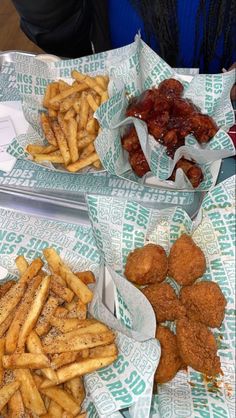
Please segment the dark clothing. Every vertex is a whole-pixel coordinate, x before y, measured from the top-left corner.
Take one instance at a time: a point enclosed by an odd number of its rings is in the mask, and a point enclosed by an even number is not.
[[[41,0],[36,1],[32,0],[12,0],[17,10],[21,17],[21,27],[25,34],[35,43],[46,52],[60,56],[74,58],[91,54],[92,50],[91,41],[93,42],[95,50],[98,52],[111,47],[109,39],[109,31],[107,13],[107,1],[105,0]]]

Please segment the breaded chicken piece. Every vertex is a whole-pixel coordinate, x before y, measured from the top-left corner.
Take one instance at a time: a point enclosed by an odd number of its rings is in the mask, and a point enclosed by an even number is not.
[[[128,255],[124,273],[128,280],[137,284],[143,285],[152,283],[161,282],[166,278],[168,267],[168,261],[167,256],[165,250],[161,246],[154,244],[148,244],[143,247],[136,249]]]
[[[198,321],[212,328],[219,328],[221,325],[224,318],[224,312],[227,302],[218,284],[214,282],[204,281],[197,283],[192,286],[188,286],[181,289],[180,298],[181,302],[185,307],[187,311],[187,317],[194,321]]]
[[[199,322],[192,321],[186,318],[177,319],[176,330],[176,334],[179,353],[184,363],[192,367],[192,368],[209,376],[215,376],[221,372],[221,368],[220,359],[217,355],[217,344],[213,334],[205,325]]]
[[[168,260],[169,264],[169,276],[173,278],[178,284],[185,286],[193,284],[195,281],[197,279],[203,275],[206,269],[206,260],[204,254],[200,248],[195,244],[191,237],[184,233],[181,237],[176,240],[171,249]]]
[[[156,338],[159,340],[161,347],[161,356],[159,364],[155,373],[154,379],[156,383],[165,383],[173,379],[176,374],[183,364],[183,363],[179,355],[176,336],[174,333],[167,328],[162,326],[158,326],[156,334]]]
[[[141,290],[147,298],[151,304],[155,313],[157,322],[163,322],[167,320],[173,321],[180,318],[186,314],[186,310],[177,297],[175,292],[171,285],[167,283],[155,283],[148,286]]]

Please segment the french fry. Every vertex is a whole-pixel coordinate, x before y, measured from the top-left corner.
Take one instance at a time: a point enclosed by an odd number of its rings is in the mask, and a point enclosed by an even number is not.
[[[20,275],[23,275],[26,271],[29,265],[25,258],[23,257],[25,256],[18,256],[15,261],[15,263],[19,272]]]
[[[51,86],[49,105],[50,104],[50,100],[56,96],[58,94],[59,90],[59,83],[57,82],[53,82],[49,85]]]
[[[97,358],[114,356],[118,354],[118,352],[117,348],[115,344],[112,344],[101,347],[101,346],[89,349],[89,358]]]
[[[100,345],[104,345],[108,344],[113,343],[115,337],[112,331],[106,331],[98,334],[92,333],[81,334],[79,335],[75,333],[74,338],[68,340],[67,335],[70,333],[63,334],[63,336],[66,336],[66,341],[58,340],[59,336],[55,337],[54,342],[43,346],[45,352],[51,354],[59,353],[69,351],[78,351],[82,350],[86,348],[92,348]]]
[[[58,111],[54,109],[50,108],[48,110],[48,114],[50,118],[56,118],[58,113]]]
[[[86,92],[83,92],[81,96],[81,101],[80,118],[80,122],[79,127],[81,130],[85,128],[87,124],[89,112],[89,104],[87,100],[87,96]]]
[[[45,389],[41,388],[40,391],[63,408],[65,410],[69,412],[74,416],[75,416],[79,413],[81,408],[73,398],[72,396],[68,394],[65,390],[55,387],[50,387]]]
[[[89,105],[93,111],[94,112],[96,112],[97,108],[98,110],[99,104],[97,104],[92,94],[87,94],[86,98],[88,102]]]
[[[15,313],[14,318],[7,332],[6,337],[6,342],[5,346],[6,350],[6,353],[12,353],[16,350],[20,329],[27,315],[32,303],[35,292],[42,280],[42,277],[36,275],[31,281],[24,295],[21,303],[17,309]]]
[[[89,319],[81,320],[78,320],[77,330],[68,331],[67,333],[61,333],[61,332],[56,335],[49,337],[49,332],[47,335],[47,340],[46,345],[50,345],[52,343],[66,342],[71,340],[72,339],[76,336],[81,335],[86,333],[97,334],[101,332],[104,332],[109,331],[109,328],[104,324],[100,322],[93,318]]]
[[[79,326],[79,319],[75,318],[63,318],[51,317],[50,320],[51,325],[57,328],[63,333],[65,333],[73,330],[78,328]]]
[[[77,356],[77,352],[73,352],[71,351],[69,352],[65,352],[58,354],[53,355],[51,359],[51,365],[52,369],[56,370],[57,369],[68,364],[72,363],[76,360]],[[56,376],[57,378],[57,375]]]
[[[0,340],[0,386],[1,388],[1,384],[3,380],[4,375],[4,371],[3,366],[2,359],[4,355],[5,351],[5,340],[6,339],[2,338]]]
[[[76,311],[78,319],[83,320],[85,320],[87,315],[87,308],[86,304],[85,304],[80,300],[78,300],[76,308]]]
[[[56,147],[57,147],[57,141],[53,131],[51,127],[50,120],[46,113],[41,113],[40,120],[41,118],[41,123],[44,134],[46,138],[49,143],[50,144]]]
[[[4,355],[2,358],[2,363],[4,368],[9,369],[24,368],[37,369],[46,368],[50,366],[50,364],[49,360],[46,355],[45,355],[41,353],[20,353],[18,354]]]
[[[80,98],[76,98],[78,99],[75,99],[73,103],[73,107],[76,113],[79,114],[80,112],[81,107]]]
[[[50,154],[50,153],[55,151],[58,150],[58,147],[53,145],[44,146],[32,144],[31,144],[27,146],[26,149],[27,152],[32,155],[39,154]],[[23,256],[18,256],[21,257]]]
[[[74,294],[69,288],[64,286],[60,284],[56,277],[57,276],[51,276],[50,288],[52,291],[54,293],[65,301],[67,302],[71,302],[74,296]]]
[[[25,288],[25,284],[20,282],[18,282],[13,285],[8,291],[0,300],[0,325],[5,321],[8,316],[14,309],[22,298]]]
[[[100,160],[95,161],[92,165],[94,165],[92,166],[98,169],[101,169],[102,168],[102,164]]]
[[[70,119],[75,118],[73,117],[77,114],[76,113],[73,107],[71,108],[65,113],[64,118],[65,121],[69,121]]]
[[[12,280],[6,282],[0,286],[0,299],[5,295],[16,282]]]
[[[98,128],[99,128],[97,120],[92,117],[92,118],[88,120],[86,127],[86,131],[90,134],[96,134],[98,132]]]
[[[75,93],[83,91],[88,89],[88,85],[84,83],[78,84],[77,82],[75,85],[71,86],[67,89],[63,91],[57,95],[52,98],[49,102],[50,105],[54,104],[56,102],[60,102],[64,99],[74,94]]]
[[[20,383],[20,390],[22,397],[24,405],[24,406],[37,415],[42,415],[47,413],[46,409],[42,398],[38,390],[30,371],[27,369],[16,369],[14,372],[15,376],[16,374],[16,378]]]
[[[33,159],[36,162],[42,162],[47,161],[56,164],[63,164],[64,162],[64,157],[63,159],[62,155],[48,154],[34,154]]]
[[[49,417],[54,418],[62,418],[63,410],[63,409],[59,404],[52,400],[50,400],[49,408],[48,409],[48,413]]]
[[[17,391],[20,385],[21,384],[17,381],[13,381],[15,382],[12,382],[3,386],[0,390],[0,411],[1,411],[11,398],[13,394]]]
[[[66,280],[68,287],[81,299],[83,303],[88,303],[92,300],[93,294],[89,288],[76,276],[71,272],[69,268],[65,266],[60,257],[53,248],[49,248],[43,251],[45,257],[48,263],[51,268],[56,274],[60,273],[62,277]]]
[[[102,104],[108,100],[109,99],[108,92],[106,91],[104,91],[101,96],[101,104]]]
[[[39,316],[35,329],[36,333],[40,336],[48,332],[50,328],[50,319],[54,314],[54,313],[58,306],[58,301],[55,297],[51,296],[50,296],[44,306],[40,316]],[[51,284],[51,279],[50,282]]]
[[[49,101],[51,97],[51,84],[48,84],[45,91],[43,102],[43,106],[47,108],[49,107]]]
[[[96,161],[99,160],[99,157],[97,153],[95,152],[94,152],[87,157],[83,159],[79,160],[74,163],[68,165],[67,168],[70,172],[75,172],[80,170],[90,165]]]
[[[19,280],[20,283],[29,283],[30,280],[38,274],[41,269],[43,265],[43,263],[41,259],[39,258],[35,258],[22,275]]]
[[[82,159],[86,158],[94,152],[95,148],[94,149],[94,145],[95,144],[91,143],[86,147],[84,148],[80,155],[81,160]]]
[[[18,389],[13,395],[10,399],[8,403],[9,411],[9,417],[12,418],[21,418],[26,416],[25,414],[25,410],[21,394],[20,390]]]
[[[102,95],[103,91],[104,91],[94,78],[88,76],[80,73],[76,70],[73,70],[72,73],[72,77],[78,81],[85,83],[89,87],[94,90],[100,95]]]
[[[0,338],[2,338],[5,334],[6,332],[9,328],[11,324],[13,319],[14,319],[15,313],[17,308],[15,308],[1,324],[0,327]]]
[[[72,163],[78,160],[79,156],[77,144],[77,123],[75,119],[71,118],[68,121],[68,143],[71,159]]]
[[[50,283],[50,276],[45,276],[42,280],[37,291],[33,302],[30,310],[21,328],[19,335],[18,344],[18,348],[21,349],[23,348],[26,340],[28,336],[34,327],[42,310],[48,294]]]
[[[40,338],[38,336],[35,331],[31,331],[27,339],[27,348],[30,353],[32,353],[43,354],[43,350]],[[47,368],[42,368],[41,373],[47,378],[51,380],[56,384],[57,382],[57,376],[54,370],[51,369],[51,367]]]
[[[86,137],[82,138],[78,141],[78,149],[79,151],[83,149],[91,143],[93,143],[95,139],[95,136],[93,135],[87,135]]]
[[[52,124],[52,128],[57,140],[58,146],[61,152],[61,154],[64,160],[65,165],[67,165],[70,163],[71,157],[70,159],[70,154],[66,138],[58,122],[57,121],[53,121]]]
[[[92,373],[94,371],[107,366],[111,364],[116,360],[117,356],[114,356],[91,359],[85,359],[60,368],[57,372],[57,375],[59,384],[63,383],[73,378],[78,376],[82,376],[88,373]],[[41,384],[42,391],[45,388],[49,388],[52,384],[51,380],[46,380]]]
[[[68,131],[68,122],[64,120],[64,116],[63,114],[59,112],[58,114],[58,118],[57,119],[62,131],[63,131],[64,134],[67,139]]]
[[[82,406],[81,405],[85,398],[85,391],[83,381],[80,375],[69,380],[65,383],[66,386],[70,391],[72,395],[80,406]]]
[[[60,306],[56,309],[55,313],[55,317],[63,318],[67,316],[68,312],[68,311],[65,307],[61,306]]]
[[[96,76],[95,79],[96,83],[101,86],[101,87],[104,91],[107,90],[108,82],[109,80],[107,76]]]
[[[68,98],[61,102],[60,105],[60,112],[64,113],[68,111],[69,109],[73,107],[75,100],[74,98],[68,97]]]

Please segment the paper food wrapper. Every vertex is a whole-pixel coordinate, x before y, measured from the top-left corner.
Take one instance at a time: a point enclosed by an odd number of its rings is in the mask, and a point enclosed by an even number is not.
[[[90,307],[90,313],[113,329],[116,334],[116,341],[119,352],[117,360],[111,365],[85,377],[85,382],[87,397],[85,404],[88,410],[88,418],[116,416],[121,409],[133,406],[145,401],[140,410],[134,417],[148,416],[152,401],[153,381],[154,374],[160,357],[160,349],[159,342],[154,338],[156,326],[154,313],[149,303],[142,293],[131,284],[127,282],[109,267],[105,271],[91,228],[35,217],[10,210],[0,209],[0,282],[18,277],[14,261],[18,255],[24,255],[28,261],[38,257],[42,257],[42,250],[49,246],[54,247],[68,265],[75,271],[92,270],[97,278],[93,301]]]
[[[153,398],[150,415],[141,415],[147,417],[157,418],[196,417],[218,417],[231,418],[235,416],[235,349],[234,345],[235,337],[235,214],[234,210],[236,177],[234,176],[213,188],[204,199],[197,219],[193,223],[184,211],[180,208],[159,211],[145,208],[137,203],[129,201],[124,202],[114,197],[106,197],[87,196],[90,218],[93,228],[97,246],[106,265],[119,274],[123,274],[127,256],[134,249],[148,243],[156,243],[163,246],[168,253],[174,241],[184,233],[191,234],[196,244],[200,246],[206,256],[207,268],[202,280],[211,280],[218,283],[227,300],[227,304],[224,321],[220,329],[214,329],[213,331],[219,345],[218,353],[221,359],[223,374],[218,380],[216,385],[212,382],[206,380],[202,374],[189,367],[187,372],[180,371],[172,381],[162,385],[158,385],[157,392]],[[178,293],[180,287],[172,280],[168,278],[167,280]],[[124,278],[124,286],[126,286],[126,279]]]
[[[187,81],[189,74],[195,74],[197,70],[188,71],[187,80],[185,73],[182,77],[159,57],[137,36],[135,42],[125,47],[82,58],[51,63],[42,62],[30,56],[24,56],[16,53],[14,59],[15,74],[18,90],[22,98],[24,115],[35,132],[17,137],[8,151],[18,158],[31,158],[24,150],[28,143],[46,144],[40,123],[39,114],[43,109],[42,100],[47,84],[60,78],[71,82],[71,70],[75,69],[91,75],[109,73],[110,77],[109,93],[111,98],[96,114],[103,128],[102,134],[96,139],[96,148],[104,167],[107,171],[132,181],[151,186],[160,186],[165,188],[193,190],[192,186],[180,169],[177,174],[175,182],[165,181],[170,175],[177,160],[183,156],[187,158],[193,158],[201,165],[205,180],[197,190],[208,190],[216,181],[219,169],[219,164],[217,160],[234,154],[234,147],[231,140],[224,131],[233,124],[233,112],[229,96],[230,88],[234,82],[234,72],[215,75],[195,75],[192,82]],[[151,172],[145,177],[140,180],[131,170],[127,154],[121,147],[120,136],[128,122],[124,116],[127,100],[125,92],[133,96],[169,77],[174,77],[182,80],[186,88],[185,97],[194,98],[194,102],[206,113],[210,114],[222,128],[211,142],[203,149],[192,136],[186,139],[186,146],[177,151],[174,161],[165,154],[166,149],[155,141],[152,137],[148,137],[146,127],[141,121],[134,120],[141,140],[141,145],[150,164]],[[65,171],[60,165],[54,166],[50,163],[41,163],[51,169]],[[89,168],[77,173],[94,172],[94,168]]]
[[[159,186],[178,189],[193,189],[191,184],[181,169],[177,170],[176,182],[166,181],[170,176],[177,161],[182,157],[195,160],[202,168],[204,180],[196,190],[208,190],[216,181],[218,172],[217,167],[213,162],[234,154],[234,144],[226,132],[234,122],[234,114],[230,99],[230,91],[235,81],[235,69],[227,73],[209,75],[201,74],[194,75],[191,81],[188,81],[174,70],[165,62],[137,36],[135,42],[127,55],[125,53],[107,63],[110,79],[110,99],[97,110],[96,115],[103,129],[96,141],[96,148],[104,167],[112,173],[137,182],[142,182],[146,185]],[[200,145],[192,135],[187,136],[185,140],[185,146],[180,147],[176,152],[173,160],[167,156],[165,147],[157,142],[148,132],[146,123],[136,118],[126,118],[125,113],[129,98],[140,94],[145,90],[158,85],[163,79],[174,78],[180,80],[184,85],[184,97],[192,100],[194,104],[198,106],[203,113],[211,116],[220,128],[216,135],[206,144]],[[128,154],[122,147],[120,138],[130,124],[134,124],[139,137],[141,146],[149,164],[151,172],[140,179],[132,173],[128,158]]]

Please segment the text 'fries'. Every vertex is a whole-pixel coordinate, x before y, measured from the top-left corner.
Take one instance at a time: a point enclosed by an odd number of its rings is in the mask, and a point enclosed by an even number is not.
[[[69,172],[76,172],[90,166],[100,170],[102,166],[93,144],[99,132],[99,125],[94,115],[99,106],[108,100],[108,86],[109,80],[107,76],[103,75],[99,75],[94,77],[83,74],[73,69],[71,76],[75,79],[72,86],[61,80],[48,84],[45,93],[43,100],[43,106],[48,110],[40,114],[40,121],[44,135],[48,142],[48,145],[42,146],[43,145],[30,144],[26,147],[26,151],[30,154],[35,162],[50,162],[54,164],[62,164]]]
[[[17,257],[15,262],[20,276],[17,282],[12,281],[0,285],[0,416],[4,418],[36,417],[75,417],[86,418],[86,412],[82,410],[82,405],[86,395],[83,383],[83,376],[109,365],[117,359],[118,352],[113,331],[104,324],[93,318],[87,318],[87,306],[92,300],[93,292],[87,285],[95,283],[95,277],[91,271],[73,272],[64,262],[53,248],[47,248],[42,252],[48,264],[48,270],[44,272],[44,264],[40,257],[30,263],[22,256]],[[61,91],[65,92],[65,98],[68,87],[61,83]],[[60,95],[54,84],[54,94]],[[51,99],[47,91],[46,104]],[[100,79],[100,89],[103,84]],[[58,98],[53,103],[57,105]],[[83,83],[87,85],[85,79]]]

